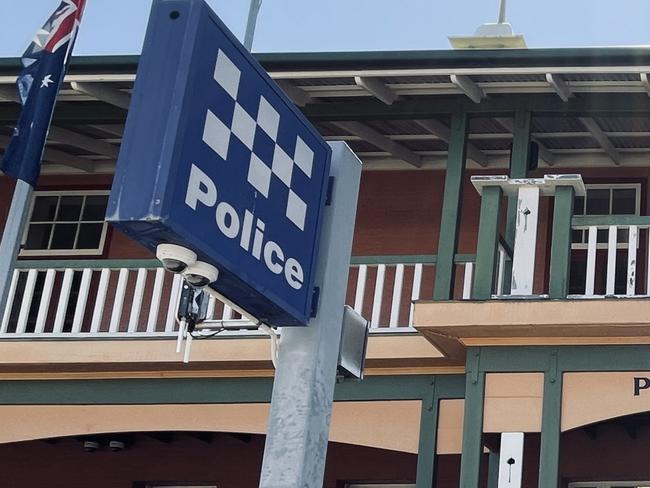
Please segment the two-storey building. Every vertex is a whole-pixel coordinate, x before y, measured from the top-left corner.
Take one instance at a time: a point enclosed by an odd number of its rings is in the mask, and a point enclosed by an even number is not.
[[[524,487],[638,487],[650,485],[650,469],[645,461],[650,433],[650,225],[648,187],[650,171],[650,48],[508,50],[258,55],[258,59],[327,140],[345,140],[364,163],[347,300],[371,322],[365,380],[337,383],[325,487],[496,487],[498,475],[516,480],[521,470]],[[263,333],[226,333],[194,342],[189,365],[176,352],[179,279],[165,273],[153,256],[103,221],[137,66],[138,57],[75,57],[59,97],[7,307],[0,315],[0,485],[10,487],[137,487],[184,486],[250,487],[258,483],[273,374],[270,339]],[[0,146],[6,147],[20,108],[14,86],[19,60],[0,59]],[[0,177],[0,224],[6,218],[13,182]],[[241,317],[215,300],[209,306],[210,317],[236,320]]]

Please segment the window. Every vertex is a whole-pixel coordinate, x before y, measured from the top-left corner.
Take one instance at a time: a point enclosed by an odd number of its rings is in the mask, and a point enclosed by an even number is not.
[[[85,191],[57,192],[41,191],[34,194],[28,226],[24,235],[21,256],[51,255],[96,255],[102,253],[107,229],[105,215],[108,197],[108,191]]]
[[[607,185],[595,184],[586,186],[586,197],[576,197],[574,201],[574,215],[640,215],[640,184],[613,184]],[[572,249],[587,249],[588,234],[587,230],[573,230]],[[597,248],[606,248],[608,239],[608,229],[599,229],[597,235]],[[627,241],[627,230],[619,228],[618,247],[625,248]]]

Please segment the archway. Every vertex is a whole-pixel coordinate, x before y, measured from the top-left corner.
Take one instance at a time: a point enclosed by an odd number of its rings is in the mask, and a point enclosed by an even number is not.
[[[560,464],[561,486],[568,488],[633,488],[650,486],[650,424],[650,411],[618,417],[580,427],[563,433],[561,437],[561,457]]]

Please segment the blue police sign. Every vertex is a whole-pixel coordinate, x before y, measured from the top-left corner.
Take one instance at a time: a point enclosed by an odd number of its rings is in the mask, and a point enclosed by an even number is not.
[[[172,243],[195,250],[200,260],[213,264],[221,273],[212,288],[250,313],[272,325],[307,325],[314,295],[313,279],[322,210],[326,198],[331,150],[318,133],[202,0],[162,0],[154,2],[142,53],[107,212],[107,220],[153,251],[159,243]]]

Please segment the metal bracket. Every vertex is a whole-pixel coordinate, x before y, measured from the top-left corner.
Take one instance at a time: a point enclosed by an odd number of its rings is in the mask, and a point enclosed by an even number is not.
[[[331,204],[332,200],[333,190],[335,179],[335,177],[331,176],[330,176],[328,180],[328,185],[326,195],[325,205],[328,206]]]
[[[549,355],[549,366],[547,372],[550,383],[554,383],[557,381],[558,373],[558,354],[556,350]]]
[[[320,296],[320,287],[314,287],[313,293],[312,296],[311,311],[310,316],[313,317],[311,318],[316,317],[318,309],[319,302]]]
[[[477,384],[479,380],[480,370],[480,348],[476,348],[472,353],[471,367],[468,373],[470,373],[470,379],[473,384]]]

